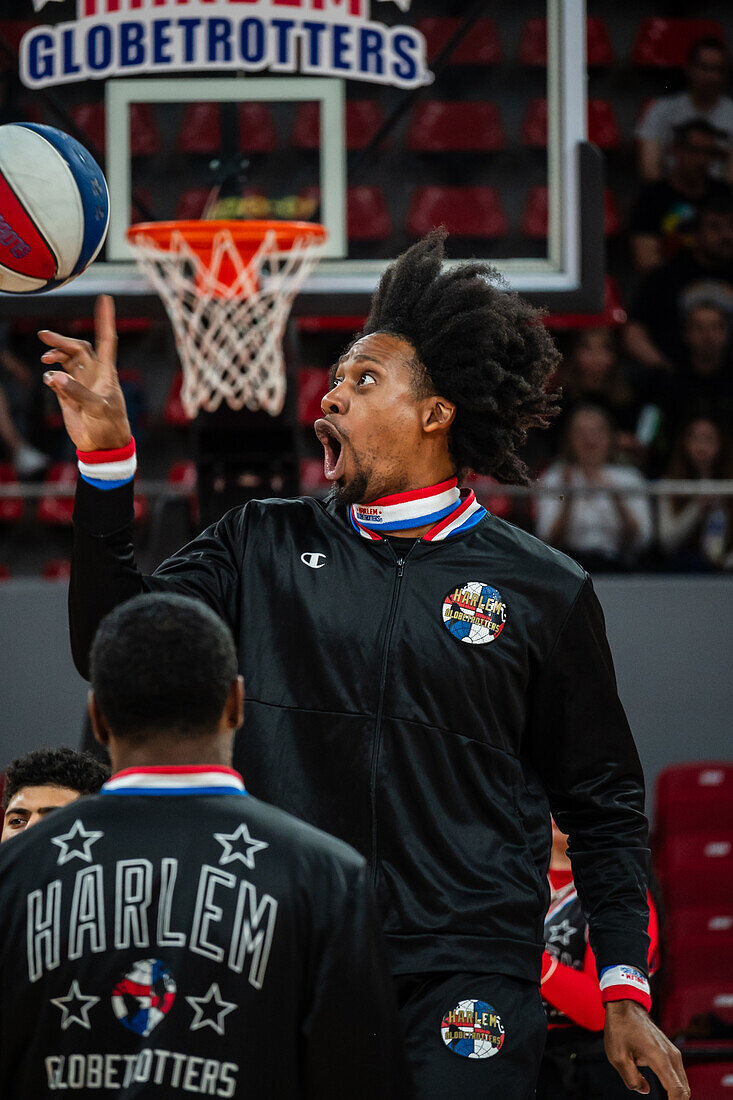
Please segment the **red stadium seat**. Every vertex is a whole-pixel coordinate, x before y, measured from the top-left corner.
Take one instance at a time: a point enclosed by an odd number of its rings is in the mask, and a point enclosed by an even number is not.
[[[727,953],[733,959],[733,905],[701,904],[697,903],[677,910],[670,914],[665,925],[665,939],[669,958],[684,955],[689,945],[712,945],[719,953],[720,958]]]
[[[714,37],[724,41],[725,37],[721,24],[715,20],[707,19],[694,19],[664,18],[652,16],[643,19],[639,27],[632,50],[631,59],[634,64],[641,67],[674,68],[685,66],[691,45],[701,37]]]
[[[0,563],[0,582],[5,581],[10,579],[11,575],[9,567],[5,563]],[[0,828],[2,824],[2,822],[0,818]]]
[[[38,522],[46,525],[57,526],[67,526],[71,525],[74,502],[74,493],[77,480],[77,464],[73,462],[56,462],[50,467],[45,480],[47,485],[59,485],[69,488],[69,496],[44,496],[39,500],[36,516]]]
[[[692,1063],[686,1066],[686,1071],[692,1095],[701,1100],[731,1100],[733,1096],[733,1061],[721,1062]]]
[[[144,103],[133,103],[130,107],[130,150],[132,156],[142,156],[153,155],[160,152],[162,145],[159,131],[152,105]]]
[[[613,105],[607,100],[591,99],[588,103],[588,139],[603,149],[616,149],[621,145],[622,137]],[[525,146],[544,149],[547,145],[548,111],[546,98],[535,98],[530,101],[522,125],[522,141]]]
[[[503,59],[503,52],[495,22],[490,19],[478,19],[447,58],[447,63],[451,65],[476,65],[489,66],[499,64]],[[461,22],[459,18],[441,17],[418,19],[416,27],[426,38],[428,62],[432,62],[456,32]]]
[[[714,1017],[725,1025],[733,1025],[733,982],[724,983],[716,981],[697,983],[693,985],[680,986],[665,999],[662,1015],[662,1028],[667,1035],[674,1037],[689,1031],[691,1038],[702,1038],[701,1032],[711,1028],[715,1022],[709,1018]]]
[[[201,218],[208,199],[211,193],[211,188],[201,187],[188,189],[179,196],[176,207],[175,216],[178,220],[193,220]]]
[[[610,101],[599,99],[589,99],[588,104],[588,137],[590,141],[605,150],[618,149],[622,142],[622,136],[614,108]]]
[[[193,102],[186,106],[176,143],[176,151],[180,153],[193,154],[212,154],[221,151],[221,123],[219,103],[207,102]]]
[[[131,209],[130,211],[131,223],[153,220],[155,216],[152,191],[148,188],[135,187],[131,197]],[[144,204],[144,210],[141,205]]]
[[[153,155],[161,150],[161,140],[152,106],[145,103],[132,103],[130,107],[129,115],[130,129],[130,152],[132,156]],[[94,151],[103,151],[106,146],[106,127],[105,108],[103,103],[87,103],[71,107],[69,113],[72,119]]]
[[[480,186],[464,187],[420,186],[413,191],[410,202],[406,222],[407,233],[412,237],[421,237],[437,226],[445,225],[451,235],[461,238],[498,239],[507,235],[509,227],[499,192],[496,188]]]
[[[443,102],[437,100],[418,103],[413,112],[406,139],[406,149],[417,152],[480,151],[497,151],[506,148],[506,136],[497,105],[489,102],[469,101]]]
[[[345,107],[346,129],[346,143],[349,150],[360,149],[368,145],[384,121],[384,113],[380,104],[374,100],[348,100]],[[318,103],[307,102],[300,105],[296,113],[290,140],[294,147],[306,150],[317,150],[320,146],[320,115]]]
[[[329,373],[327,369],[312,367],[300,368],[297,377],[297,397],[298,421],[300,425],[310,428],[318,418],[322,416],[321,401],[324,395],[329,390]]]
[[[700,762],[670,766],[659,774],[656,784],[654,821],[657,842],[661,843],[669,836],[708,829],[712,821],[716,827],[733,831],[733,763],[711,762]]]
[[[543,18],[531,18],[526,21],[522,30],[518,52],[518,60],[521,64],[543,67],[547,65],[547,21]],[[587,20],[587,63],[589,68],[608,67],[614,63],[615,55],[607,25],[601,17],[591,15]]]
[[[42,577],[44,580],[57,581],[69,581],[71,570],[71,562],[67,559],[50,559],[44,563],[42,570]]]
[[[174,427],[186,427],[191,423],[191,419],[184,409],[181,398],[181,391],[183,380],[182,373],[179,369],[174,376],[165,401],[162,418],[166,425]]]
[[[274,151],[277,147],[277,135],[273,118],[270,109],[266,104],[255,102],[239,103],[238,111],[239,149],[250,154],[267,153]]]
[[[347,228],[349,240],[357,242],[374,242],[390,239],[393,230],[392,219],[383,189],[379,187],[362,185],[347,189]]]
[[[390,239],[393,230],[392,219],[383,189],[379,187],[363,185],[347,189],[347,231],[349,240],[355,242],[376,242]],[[321,190],[317,187],[302,189],[299,196],[318,202]]]
[[[547,237],[548,217],[548,189],[544,186],[536,186],[529,191],[521,222],[521,231],[524,236],[534,239],[543,239]],[[604,192],[604,232],[607,237],[615,236],[622,230],[622,223],[614,194],[607,188]]]
[[[24,510],[24,500],[20,497],[0,497],[0,522],[8,524],[17,522],[22,518]],[[4,486],[12,486],[17,484],[17,477],[14,467],[8,463],[0,463],[0,484]]]
[[[670,913],[676,909],[693,904],[697,899],[704,898],[707,904],[733,905],[733,832],[712,829],[707,833],[695,833],[669,837],[659,849],[656,860],[656,868],[662,887],[667,909]]]

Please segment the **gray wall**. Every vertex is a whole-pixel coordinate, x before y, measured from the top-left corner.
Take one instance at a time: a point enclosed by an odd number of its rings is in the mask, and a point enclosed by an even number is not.
[[[651,793],[655,776],[667,763],[687,760],[733,758],[733,579],[641,576],[599,579],[595,585],[603,605],[621,693],[638,745]],[[0,589],[0,768],[19,753],[44,744],[78,743],[87,688],[74,669],[69,652],[65,584],[22,580],[5,582]]]

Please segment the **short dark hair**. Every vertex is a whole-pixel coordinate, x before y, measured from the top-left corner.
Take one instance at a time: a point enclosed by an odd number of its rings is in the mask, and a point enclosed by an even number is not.
[[[23,788],[33,786],[51,786],[67,788],[85,795],[97,793],[110,774],[110,770],[88,752],[77,752],[68,747],[40,748],[14,760],[7,768],[1,806],[6,809],[11,799]]]
[[[384,271],[362,334],[381,332],[401,337],[413,345],[418,361],[416,376],[420,392],[440,394],[457,406],[449,440],[452,457],[460,473],[471,470],[508,482],[527,482],[527,469],[518,452],[531,426],[544,426],[556,412],[556,395],[548,392],[548,384],[558,366],[560,356],[542,320],[542,312],[502,286],[500,275],[487,263],[472,261],[443,269],[446,231],[436,229],[411,247]]]
[[[726,44],[723,40],[714,35],[706,35],[698,38],[693,41],[689,48],[687,56],[687,65],[692,64],[698,59],[699,55],[703,50],[710,49],[714,49],[722,53],[727,61],[728,56],[728,52]]]
[[[237,657],[231,632],[215,612],[198,600],[178,595],[161,593],[138,596],[119,606],[103,619],[93,642],[90,658],[90,679],[97,702],[114,735],[121,738],[143,738],[147,735],[168,732],[191,736],[212,731],[221,716],[230,687],[237,675]]]
[[[729,216],[733,214],[733,195],[721,191],[713,193],[699,203],[695,220],[695,224],[698,225],[702,219],[709,215],[720,216]]]

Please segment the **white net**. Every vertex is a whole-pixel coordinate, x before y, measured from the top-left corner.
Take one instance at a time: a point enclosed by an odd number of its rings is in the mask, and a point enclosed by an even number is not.
[[[228,228],[221,228],[213,234],[210,260],[204,263],[179,230],[173,230],[168,247],[162,249],[143,230],[130,236],[139,267],[150,279],[162,299],[172,323],[183,370],[182,402],[187,414],[193,417],[201,409],[212,412],[224,401],[233,409],[264,409],[274,417],[282,411],[286,390],[286,377],[282,341],[293,299],[322,253],[322,243],[309,235],[297,236],[291,247],[278,246],[277,235],[272,230],[266,231],[255,255],[244,259]]]

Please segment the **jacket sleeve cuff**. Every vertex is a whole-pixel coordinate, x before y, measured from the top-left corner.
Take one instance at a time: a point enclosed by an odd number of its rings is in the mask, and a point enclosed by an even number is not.
[[[604,1005],[611,1001],[626,1000],[632,1000],[640,1004],[648,1012],[651,1008],[651,998],[649,984],[645,974],[634,967],[622,964],[616,966],[603,968],[600,978],[601,999]]]
[[[132,523],[134,518],[134,482],[130,481],[118,488],[103,490],[95,487],[79,476],[77,483],[73,519],[75,525],[92,535],[102,537],[114,534]]]

